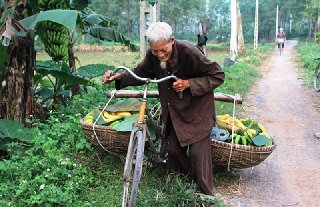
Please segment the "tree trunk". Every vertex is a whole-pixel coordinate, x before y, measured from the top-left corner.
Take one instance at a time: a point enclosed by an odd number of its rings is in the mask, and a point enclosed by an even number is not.
[[[320,15],[318,11],[316,14],[316,19],[314,33],[314,38],[315,42],[317,42],[319,38],[319,34],[318,36],[319,31],[320,17]]]
[[[73,73],[75,73],[77,71],[76,62],[76,58],[74,49],[74,45],[72,41],[72,34],[71,36],[69,31],[68,44],[68,57],[69,67],[71,68]],[[78,93],[79,93],[80,89],[80,86],[72,86],[72,89],[71,87],[72,94],[70,95],[74,95]]]
[[[5,79],[6,86],[2,88],[3,94],[2,92],[1,109],[0,107],[2,118],[18,121],[25,124],[27,119],[31,118],[33,114],[33,79],[35,62],[34,39],[28,35],[24,38],[18,37],[13,37],[10,45],[8,49],[8,72],[6,80]]]
[[[173,34],[176,34],[176,20],[177,22],[176,17],[176,12],[177,11],[173,10],[172,15],[172,22],[171,26],[173,31]],[[176,0],[173,0],[173,6],[176,7]]]
[[[309,26],[308,35],[308,39],[311,39],[312,37],[312,18],[309,18]]]
[[[244,48],[244,39],[242,27],[242,16],[240,10],[239,1],[237,1],[236,10],[237,8],[237,34],[238,48],[238,52],[242,52]]]
[[[235,61],[237,54],[238,50],[237,41],[237,9],[236,11],[237,0],[232,0],[230,1],[231,5],[231,26],[230,49],[231,58],[234,62]]]
[[[156,21],[160,21],[160,14],[161,0],[158,0],[156,10]]]
[[[130,40],[131,38],[131,33],[132,29],[131,18],[132,20],[131,15],[130,4],[130,0],[126,0],[125,7],[127,18],[126,23],[127,36]]]

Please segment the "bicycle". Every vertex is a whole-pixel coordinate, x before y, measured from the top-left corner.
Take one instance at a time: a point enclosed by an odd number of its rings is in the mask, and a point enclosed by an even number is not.
[[[313,84],[314,82],[314,88],[318,93],[320,90],[320,58],[317,58],[313,60],[318,61],[317,65],[315,69],[314,79]]]
[[[283,50],[284,44],[284,39],[279,38],[277,39],[278,47],[279,55],[281,56]]]
[[[151,122],[152,127],[156,129],[155,138],[150,136],[147,123],[146,122],[145,115],[153,120],[153,115],[147,107],[148,98],[158,98],[159,96],[158,91],[148,91],[148,87],[149,83],[158,83],[172,79],[177,80],[179,79],[175,76],[169,76],[156,80],[152,80],[148,78],[143,78],[136,75],[128,68],[124,66],[118,66],[113,72],[114,75],[118,70],[123,69],[128,72],[131,76],[140,81],[144,82],[144,87],[143,91],[121,90],[119,91],[115,90],[108,93],[106,97],[133,98],[137,98],[142,96],[138,118],[137,122],[133,124],[130,137],[125,163],[123,177],[124,184],[122,200],[122,207],[134,207],[136,202],[138,193],[138,188],[142,172],[143,162],[147,161],[157,163],[166,164],[167,156],[166,148],[167,144],[165,139],[163,139],[161,131],[161,120]],[[215,93],[215,100],[218,100],[228,102],[232,102],[236,101],[241,104],[241,96],[234,96]],[[148,148],[151,148],[149,155],[145,159],[145,144],[147,140]],[[181,91],[178,95],[179,99],[183,99]],[[155,110],[159,113],[159,109]]]
[[[149,83],[160,83],[171,79],[178,80],[177,76],[169,76],[156,80],[152,80],[148,78],[144,78],[140,77],[135,74],[128,68],[124,66],[118,66],[113,72],[114,75],[118,70],[123,69],[128,72],[131,76],[140,81],[144,83],[144,88],[141,102],[140,103],[140,109],[137,123],[134,123],[131,133],[125,163],[123,177],[124,182],[124,186],[122,202],[123,207],[129,206],[130,207],[135,206],[137,196],[138,192],[138,187],[140,180],[142,172],[142,167],[144,158],[145,143],[147,139],[152,147],[153,143],[148,134],[148,128],[145,119],[147,108],[147,103],[148,87]],[[182,100],[182,93],[180,92],[178,96]]]

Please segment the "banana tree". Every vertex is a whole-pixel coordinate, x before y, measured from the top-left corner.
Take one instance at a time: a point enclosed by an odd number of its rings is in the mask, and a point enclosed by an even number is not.
[[[76,73],[75,60],[76,58],[73,49],[76,39],[78,33],[76,28],[82,28],[83,33],[89,34],[97,38],[112,41],[121,42],[128,46],[134,50],[136,46],[130,43],[130,41],[121,33],[109,27],[117,24],[115,22],[104,16],[94,13],[87,14],[73,10],[48,10],[19,21],[27,30],[34,30],[39,33],[44,30],[43,26],[49,26],[42,35],[44,36],[46,50],[48,53],[57,64],[40,64],[36,66],[37,78],[41,80],[36,86],[40,86],[39,88],[35,87],[35,93],[40,99],[43,105],[46,101],[50,106],[54,106],[50,103],[53,99],[55,104],[60,103],[66,105],[71,96],[80,90],[80,86],[89,84],[88,76],[86,74]],[[88,70],[91,70],[90,75],[101,76],[109,66],[105,64],[102,68],[98,65],[95,67],[84,67]],[[58,24],[69,30],[70,37],[66,47],[61,39],[63,32]],[[48,84],[48,77],[53,77],[54,81],[49,79],[52,84]],[[69,66],[65,64],[65,60],[69,58]],[[67,49],[67,54],[63,54],[63,49]],[[76,22],[78,18],[78,27],[76,27]],[[49,30],[54,27],[58,30]],[[37,27],[40,23],[42,27]]]
[[[0,81],[2,85],[0,92],[0,118],[12,119],[24,123],[26,119],[31,118],[37,109],[42,107],[34,99],[34,73],[36,69],[35,60],[34,39],[37,34],[37,28],[42,22],[49,21],[64,26],[70,31],[75,31],[76,22],[84,18],[79,17],[79,13],[75,10],[68,10],[44,11],[39,14],[38,0],[29,0],[21,1],[7,0],[4,4],[0,4],[0,11],[1,15],[0,22],[0,34],[1,40],[0,49]],[[110,40],[121,41],[128,45],[131,43],[118,32],[110,30],[101,35],[101,33],[95,32],[99,38]],[[81,0],[74,0],[72,4],[68,4],[70,7],[81,8],[90,1]],[[104,28],[105,20],[95,25],[96,30],[83,30],[87,32],[96,31]],[[75,66],[75,60],[71,65],[69,57],[74,57],[73,51],[68,49],[68,53],[69,65]],[[98,19],[92,16],[86,19],[89,23],[88,19]],[[69,45],[73,46],[74,42],[68,41]],[[84,24],[83,28],[91,28]],[[48,2],[47,0],[43,0],[40,2]]]

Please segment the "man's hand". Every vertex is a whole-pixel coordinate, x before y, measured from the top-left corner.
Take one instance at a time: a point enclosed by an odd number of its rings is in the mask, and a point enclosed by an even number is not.
[[[181,92],[190,87],[189,85],[189,81],[188,80],[184,80],[181,79],[177,80],[177,81],[173,83],[173,89],[177,92]]]
[[[113,74],[113,71],[109,70],[104,74],[103,78],[103,82],[107,84],[111,83],[112,81],[121,79],[121,74]]]

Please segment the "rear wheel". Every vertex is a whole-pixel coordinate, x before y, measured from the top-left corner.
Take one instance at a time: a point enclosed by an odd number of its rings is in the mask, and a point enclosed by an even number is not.
[[[320,90],[320,64],[318,64],[315,74],[314,81],[314,88],[318,93]]]
[[[125,207],[134,207],[136,202],[138,192],[138,188],[142,172],[142,169],[144,153],[145,137],[144,138],[145,132],[143,129],[138,129],[137,131],[133,132],[130,138],[130,141],[126,158],[126,161],[125,165],[123,178],[124,180],[124,184],[123,199],[122,206]]]

